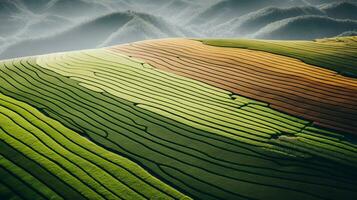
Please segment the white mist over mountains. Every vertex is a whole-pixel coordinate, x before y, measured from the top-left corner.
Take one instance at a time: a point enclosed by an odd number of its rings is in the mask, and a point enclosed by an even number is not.
[[[331,37],[342,35],[355,35],[357,30],[357,0],[222,0],[0,0],[0,59],[10,58],[62,51],[75,50],[108,46],[141,40],[172,37],[213,37],[279,39],[291,39],[295,40]]]

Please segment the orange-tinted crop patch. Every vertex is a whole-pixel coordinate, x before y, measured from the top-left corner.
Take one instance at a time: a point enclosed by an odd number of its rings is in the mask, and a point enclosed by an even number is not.
[[[167,39],[146,41],[112,47],[111,49],[143,60],[157,68],[207,83],[230,91],[237,94],[269,103],[272,108],[313,121],[314,124],[344,132],[357,133],[357,84],[356,79],[341,76],[332,71],[309,65],[295,59],[265,52],[234,48],[217,47],[205,45],[200,42],[186,39]]]

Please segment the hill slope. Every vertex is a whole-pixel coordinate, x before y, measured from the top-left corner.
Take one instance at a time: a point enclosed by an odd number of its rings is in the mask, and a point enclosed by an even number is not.
[[[88,140],[54,120],[45,115],[29,105],[4,95],[0,94],[1,121],[0,132],[0,147],[1,151],[0,160],[0,173],[2,178],[0,182],[9,188],[8,194],[0,192],[1,199],[17,197],[27,199],[60,199],[64,198],[71,199],[120,198],[135,198],[140,199],[154,196],[158,198],[184,198],[186,197],[153,177],[137,165],[126,158],[110,152]]]
[[[210,46],[198,41],[183,39],[167,39],[146,41],[98,49],[60,53],[1,61],[0,68],[0,190],[1,199],[19,197],[25,199],[73,198],[80,199],[116,198],[137,199],[274,199],[281,200],[288,199],[355,199],[357,195],[355,188],[357,177],[357,138],[355,132],[357,79],[337,75],[332,71],[304,63],[292,58],[265,52],[237,48],[237,41],[204,41],[212,44],[236,48]],[[327,44],[324,50],[329,53],[333,48],[339,49],[340,54],[332,54],[331,61],[353,62],[355,57],[352,53],[356,44],[355,38],[339,38],[344,45],[335,40],[320,41]],[[319,49],[324,44],[310,44],[310,49]],[[306,49],[306,44],[290,43],[296,45]],[[280,46],[280,50],[290,52]],[[335,59],[343,55],[345,59]]]
[[[321,39],[313,41],[298,41],[290,42],[292,41],[264,40],[242,40],[218,39],[202,40],[205,44],[224,47],[232,47],[249,49],[270,52],[276,54],[292,57],[300,60],[306,63],[335,71],[345,76],[356,77],[357,75],[357,63],[355,57],[356,41],[356,37],[339,37],[341,38]],[[343,53],[339,51],[343,50]],[[319,51],[321,50],[327,50],[325,51]]]

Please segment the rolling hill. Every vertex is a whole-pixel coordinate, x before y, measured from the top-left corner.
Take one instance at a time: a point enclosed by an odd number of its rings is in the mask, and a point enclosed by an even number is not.
[[[352,76],[356,71],[357,37],[345,37],[311,41],[236,40],[232,39],[167,39],[149,40],[96,49],[66,52],[4,60],[0,64],[0,199],[208,199],[271,199],[282,200],[357,199],[357,169],[357,127],[354,123],[357,119],[357,80]]]
[[[355,37],[340,37],[342,38],[320,39],[313,41],[298,41],[290,42],[292,41],[257,40],[240,40],[218,39],[202,40],[206,44],[227,47],[233,47],[264,51],[276,54],[292,57],[301,60],[306,63],[317,66],[332,70],[345,76],[357,77],[357,72],[356,68],[357,64],[355,59],[350,59],[355,57],[354,55],[355,41]],[[343,53],[339,52],[342,49],[336,47],[341,46],[344,51]],[[326,51],[318,51],[320,50],[328,50]]]

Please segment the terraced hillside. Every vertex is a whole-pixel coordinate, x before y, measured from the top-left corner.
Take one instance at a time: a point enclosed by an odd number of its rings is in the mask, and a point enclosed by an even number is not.
[[[182,39],[183,40],[168,40],[146,41],[112,48],[113,49],[145,60],[159,69],[185,76],[225,89],[237,94],[269,103],[272,107],[290,114],[311,120],[315,124],[351,133],[357,133],[357,103],[356,80],[343,76],[338,75],[333,71],[327,70],[310,65],[298,60],[265,52],[234,48],[223,48],[205,45],[200,42]],[[206,43],[214,45],[235,47],[234,46],[263,50],[288,55],[294,55],[295,59],[305,56],[302,60],[312,60],[329,69],[333,62],[336,70],[340,71],[345,70],[351,73],[356,73],[357,66],[354,43],[345,47],[339,44],[335,45],[326,45],[326,53],[321,50],[324,43],[310,44],[311,49],[320,48],[317,55],[310,51],[303,54],[304,49],[310,49],[306,45],[293,42],[274,42],[270,45],[269,41],[251,41],[207,40]],[[279,46],[286,43],[290,49]],[[296,50],[292,49],[294,45],[300,47]],[[338,50],[331,50],[332,46]]]
[[[318,66],[332,70],[349,77],[357,77],[357,63],[356,59],[357,37],[341,37],[337,38],[318,39],[315,41],[285,41],[263,40],[240,40],[216,39],[200,40],[205,44],[223,47],[229,47],[244,48],[254,50],[264,51],[295,58],[312,65]]]
[[[305,63],[296,59],[266,52],[236,48],[208,46],[199,41],[184,39],[166,39],[140,42],[100,49],[61,53],[1,61],[0,66],[0,176],[0,199],[238,199],[357,199],[357,170],[356,106],[357,84],[356,79],[337,74],[332,71]],[[354,54],[342,53],[354,50],[345,44],[344,51],[340,51],[345,57],[347,67],[354,59]],[[227,46],[215,41],[204,41],[216,45]],[[233,45],[237,41],[228,41]]]

